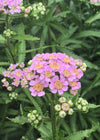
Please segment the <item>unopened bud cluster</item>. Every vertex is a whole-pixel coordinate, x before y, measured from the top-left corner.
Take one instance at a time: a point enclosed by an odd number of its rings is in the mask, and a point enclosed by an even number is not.
[[[10,93],[9,94],[10,101],[11,100],[17,99],[18,93],[14,92]]]
[[[37,126],[40,122],[42,119],[42,117],[38,114],[37,110],[35,110],[31,111],[31,112],[27,114],[29,124],[30,122],[32,126]]]
[[[82,63],[81,59],[77,59],[76,61],[76,65],[79,66],[82,71],[85,72],[87,67],[86,63]]]
[[[24,13],[24,17],[28,17],[29,13],[30,13],[37,19],[39,19],[39,15],[44,15],[46,10],[45,6],[41,3],[43,2],[41,2],[33,4],[33,6],[29,6],[25,8],[25,7],[22,6],[21,9],[25,14]]]
[[[4,30],[3,34],[5,34],[3,35],[10,38],[12,35],[15,35],[15,32],[14,32],[9,29],[5,30]]]
[[[68,102],[65,97],[60,97],[59,100],[59,104],[56,104],[54,108],[55,108],[55,110],[59,113],[59,117],[64,118],[68,113],[68,115],[72,115],[74,111],[72,108],[73,104],[72,100],[68,100]]]
[[[87,100],[80,97],[77,101],[76,104],[77,109],[84,112],[88,112],[88,104]]]

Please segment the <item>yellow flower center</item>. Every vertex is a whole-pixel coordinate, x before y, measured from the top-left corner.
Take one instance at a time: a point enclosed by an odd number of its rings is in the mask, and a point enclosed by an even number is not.
[[[46,71],[45,73],[45,77],[46,77],[50,78],[52,75],[52,74],[50,71]]]
[[[16,6],[12,6],[11,9],[15,11],[17,10],[17,7]]]
[[[68,59],[70,58],[65,56],[63,59],[64,62],[68,63],[72,60]]]
[[[32,73],[28,72],[27,74],[30,79],[32,76],[34,76],[34,73]]]
[[[68,111],[70,109],[70,105],[66,103],[62,104],[62,109],[66,111]]]
[[[72,72],[74,72],[76,76],[80,73],[79,72],[76,68],[72,70],[74,71]]]
[[[38,82],[37,81],[33,87],[35,90],[35,91],[39,92],[43,90],[44,86],[42,83]]]
[[[15,84],[19,84],[19,80],[15,80]]]
[[[21,73],[20,72],[16,72],[16,76],[19,77],[21,76]]]
[[[69,83],[73,84],[72,85],[74,88],[77,84],[77,82],[75,81],[73,81]]]
[[[54,59],[56,57],[54,56],[56,55],[52,54],[46,57],[49,59]]]
[[[52,64],[51,62],[49,66],[54,69],[59,69],[60,67],[60,65],[58,63],[54,62]]]
[[[43,56],[41,55],[37,57],[36,60],[38,60],[42,61],[43,60]]]
[[[35,66],[35,68],[41,69],[43,66],[43,64],[39,62],[39,64],[38,62]]]
[[[54,86],[57,90],[62,89],[63,85],[63,84],[60,80],[56,80],[58,81],[55,81]]]
[[[64,72],[63,72],[65,77],[72,75],[71,74],[71,72],[66,69],[65,68]]]

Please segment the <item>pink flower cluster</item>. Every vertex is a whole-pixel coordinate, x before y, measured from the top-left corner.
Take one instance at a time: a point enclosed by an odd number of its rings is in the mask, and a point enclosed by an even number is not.
[[[89,1],[95,3],[100,2],[100,0],[91,0]]]
[[[48,87],[53,94],[57,93],[60,95],[69,90],[70,93],[74,95],[75,95],[78,93],[78,89],[81,88],[81,84],[79,81],[79,79],[83,76],[83,72],[81,68],[83,63],[82,62],[80,59],[75,60],[71,57],[68,56],[64,53],[45,53],[41,54],[38,54],[32,59],[31,64],[29,67],[24,67],[24,65],[23,63],[19,65],[17,64],[11,64],[7,71],[4,71],[3,73],[4,77],[10,78],[12,81],[12,82],[11,85],[10,85],[8,81],[4,78],[3,80],[2,78],[3,86],[8,87],[12,85],[18,87],[20,84],[22,88],[24,88],[29,87],[29,91],[30,91],[32,96],[41,96],[45,95],[46,88]]]
[[[10,11],[11,14],[17,13],[20,13],[21,12],[21,8],[20,3],[21,5],[22,0],[0,0],[0,11],[4,11],[7,15]]]

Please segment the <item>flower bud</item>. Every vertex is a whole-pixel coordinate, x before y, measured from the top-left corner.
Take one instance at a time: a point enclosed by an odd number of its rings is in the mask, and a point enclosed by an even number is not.
[[[82,111],[86,111],[87,109],[86,105],[85,107],[84,105],[82,108]]]
[[[83,106],[88,104],[88,102],[87,101],[83,99],[81,102],[81,103]]]
[[[71,106],[73,106],[73,103],[70,99],[67,103]]]
[[[39,121],[43,119],[42,118],[41,116],[38,116],[38,119]]]
[[[32,112],[33,114],[37,114],[37,110],[33,110]]]
[[[34,124],[38,124],[39,122],[40,121],[36,120],[35,119]]]
[[[64,103],[62,104],[62,108],[64,111],[68,111],[70,109],[70,105],[66,103]]]
[[[2,83],[5,82],[6,82],[6,78],[3,78],[1,81]]]
[[[71,107],[68,112],[69,115],[72,115],[74,111]]]
[[[28,60],[28,65],[30,65],[34,62],[31,60],[29,62]]]
[[[57,104],[56,104],[54,108],[55,108],[56,111],[60,111],[61,109],[61,105]]]
[[[80,111],[82,108],[82,107],[79,103],[79,105],[77,105],[77,107]]]
[[[12,87],[10,86],[8,86],[7,89],[8,91],[12,91]]]
[[[66,102],[66,98],[64,97],[60,97],[59,100],[60,103],[65,103]]]
[[[64,118],[66,116],[66,112],[62,110],[59,112],[59,116],[62,118]]]

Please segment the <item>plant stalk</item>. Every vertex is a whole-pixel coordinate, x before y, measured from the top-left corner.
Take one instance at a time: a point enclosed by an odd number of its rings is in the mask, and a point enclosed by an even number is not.
[[[55,95],[53,94],[51,94],[51,104],[50,108],[51,112],[51,116],[52,128],[52,140],[56,140],[56,119],[54,105]]]
[[[15,62],[16,64],[16,62],[12,53],[10,46],[10,38],[8,37],[6,37],[7,41],[7,46],[11,56],[14,64]],[[5,22],[5,26],[6,30],[9,29],[9,25],[8,16],[7,14]]]

